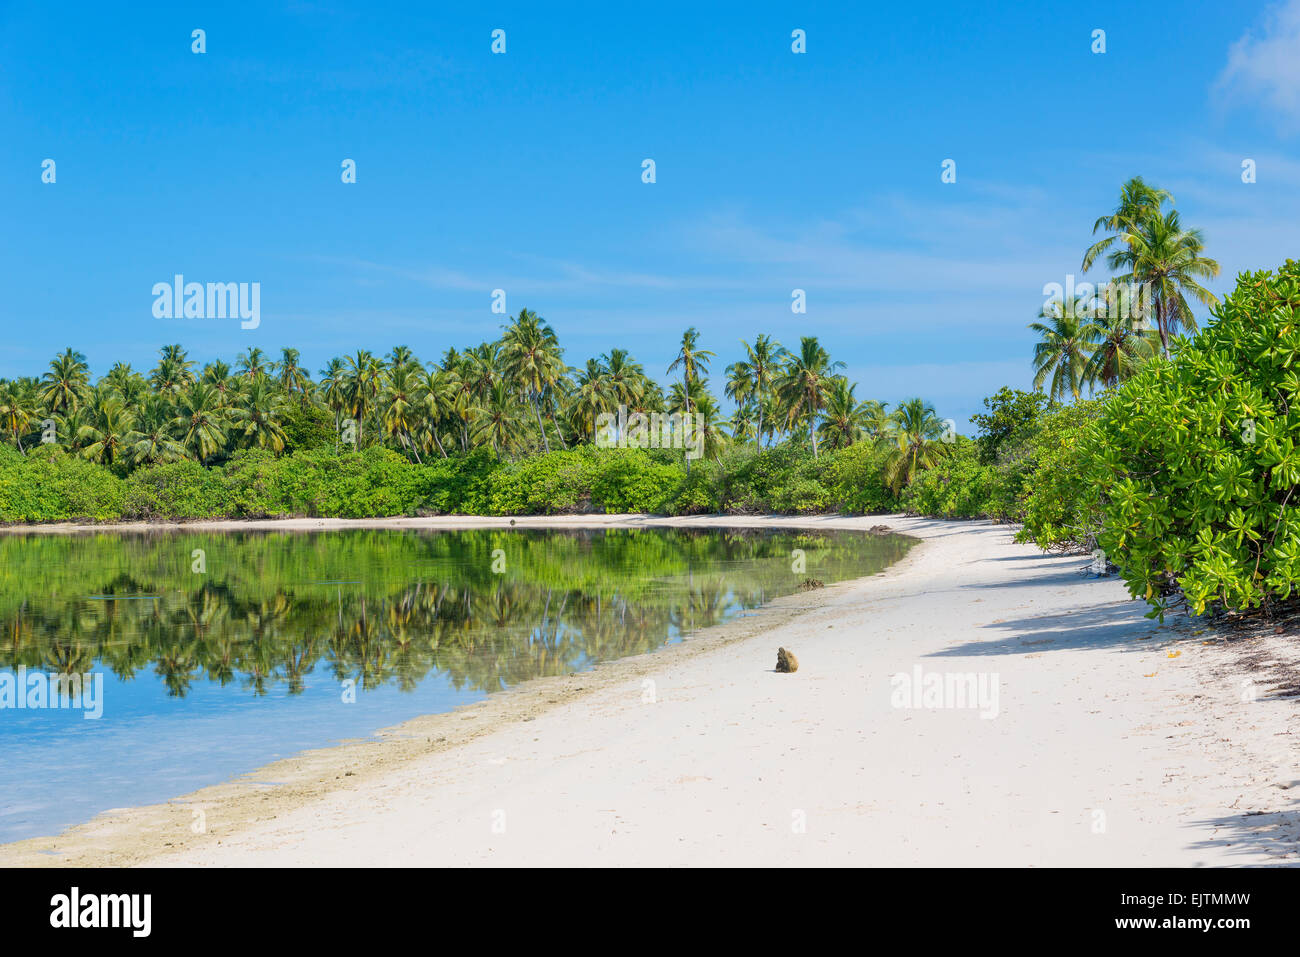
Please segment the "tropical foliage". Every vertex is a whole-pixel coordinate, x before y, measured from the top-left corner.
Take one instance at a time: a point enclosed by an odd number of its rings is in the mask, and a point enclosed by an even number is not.
[[[901,490],[922,470],[942,460],[954,435],[945,436],[933,407],[917,398],[890,410],[886,403],[861,397],[816,337],[804,337],[793,352],[761,333],[725,371],[724,395],[736,405],[728,418],[708,379],[715,356],[694,327],[683,333],[666,391],[628,351],[617,348],[570,368],[553,327],[527,308],[504,325],[500,338],[424,363],[403,345],[381,358],[365,350],[330,359],[314,380],[293,347],[274,358],[255,346],[237,356],[232,366],[218,359],[199,368],[180,345],[165,346],[147,374],[120,362],[94,381],[85,356],[69,348],[52,360],[44,377],[0,380],[0,436],[15,453],[0,464],[0,521],[296,515],[364,516],[454,512],[671,511],[875,509],[896,507]],[[690,414],[699,431],[703,463],[678,449],[594,449],[601,416],[639,413]],[[867,446],[877,474],[850,491],[831,478],[838,464],[821,460]],[[63,486],[52,476],[85,472],[76,463],[97,465],[104,473],[68,499],[49,492]],[[754,469],[768,470],[778,460],[787,472],[753,485]],[[26,485],[39,479],[47,485],[39,494]]]
[[[1043,388],[1052,399],[1077,401],[1083,391],[1111,388],[1131,378],[1155,353],[1169,358],[1177,347],[1176,334],[1194,332],[1197,326],[1189,299],[1212,307],[1218,299],[1200,283],[1219,276],[1219,263],[1205,256],[1202,232],[1184,226],[1168,192],[1135,177],[1124,184],[1115,211],[1097,218],[1092,232],[1104,234],[1086,250],[1081,263],[1085,272],[1103,260],[1116,274],[1103,284],[1080,284],[1081,293],[1062,294],[1044,303],[1038,320],[1028,327],[1038,335],[1033,354],[1034,388]]]

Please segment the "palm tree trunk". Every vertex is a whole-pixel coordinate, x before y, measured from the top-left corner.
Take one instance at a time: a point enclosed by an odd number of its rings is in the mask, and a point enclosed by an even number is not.
[[[1162,345],[1162,351],[1166,361],[1170,358],[1167,323],[1168,323],[1167,308],[1164,295],[1160,294],[1157,299],[1156,305],[1157,317],[1157,323]]]
[[[549,416],[556,430],[558,439],[563,449],[567,450],[568,446],[564,440],[562,432],[558,424],[558,421],[554,412],[552,411]]]
[[[549,442],[546,435],[540,414],[540,405],[535,397],[532,403],[533,404],[539,431],[543,440],[544,450],[549,454]]]

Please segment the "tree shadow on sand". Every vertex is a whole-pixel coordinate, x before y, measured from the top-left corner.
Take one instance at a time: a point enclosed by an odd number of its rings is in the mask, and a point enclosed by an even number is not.
[[[1213,836],[1190,844],[1191,848],[1225,850],[1228,855],[1264,855],[1271,859],[1265,866],[1300,867],[1300,857],[1295,856],[1300,849],[1300,811],[1295,807],[1300,802],[1292,801],[1289,809],[1271,812],[1244,811],[1188,823],[1190,827],[1209,829]]]
[[[934,653],[928,657],[955,657],[1017,655],[1035,652],[1107,647],[1135,650],[1148,646],[1145,641],[1159,637],[1175,637],[1173,630],[1145,617],[1145,605],[1129,600],[1119,600],[1098,607],[1094,605],[1072,611],[1045,615],[1014,617],[984,625],[986,629],[1006,637],[971,641]],[[1050,584],[1053,579],[1042,579],[1042,584]]]

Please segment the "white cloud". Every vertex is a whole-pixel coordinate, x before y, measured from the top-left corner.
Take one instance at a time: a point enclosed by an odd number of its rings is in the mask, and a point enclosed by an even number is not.
[[[1281,126],[1292,129],[1300,127],[1300,31],[1300,0],[1288,0],[1284,4],[1271,9],[1262,30],[1248,30],[1229,48],[1227,64],[1216,81],[1215,92],[1226,100],[1235,102],[1250,101],[1272,114]]]

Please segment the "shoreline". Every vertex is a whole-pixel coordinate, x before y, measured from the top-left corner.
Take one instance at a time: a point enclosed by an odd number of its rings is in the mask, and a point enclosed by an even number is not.
[[[139,522],[0,524],[0,534],[76,534],[99,531],[141,533],[156,531],[330,531],[352,529],[410,529],[449,530],[516,527],[553,528],[642,527],[646,526],[681,527],[826,528],[867,531],[870,527],[861,524],[865,519],[878,522],[908,520],[913,517],[897,513],[877,513],[866,515],[847,515],[839,513],[774,515],[716,514],[671,516],[636,513],[576,513],[557,515],[496,516],[448,516],[361,518],[314,518],[206,519]]]
[[[718,517],[577,516],[517,518],[514,527],[792,527],[866,530],[876,523],[921,540],[901,560],[875,575],[777,599],[754,614],[698,633],[685,641],[570,676],[538,678],[444,714],[416,718],[364,740],[308,751],[160,805],[109,811],[60,835],[0,846],[0,865],[407,865],[776,864],[1126,865],[1295,864],[1300,818],[1285,801],[1300,751],[1291,741],[1294,698],[1268,691],[1243,702],[1239,685],[1251,671],[1239,645],[1219,640],[1195,620],[1148,621],[1119,581],[1081,577],[1082,560],[1011,543],[1011,526],[893,516]],[[904,710],[890,704],[890,676],[917,668],[995,674],[1002,689],[998,717],[987,721],[967,710]],[[280,528],[509,526],[509,519],[282,520]],[[799,654],[800,672],[780,676],[772,670],[778,643]],[[1280,639],[1251,647],[1256,665],[1290,654]],[[203,811],[206,832],[194,834],[195,811]],[[792,833],[791,815],[807,823]]]
[[[445,712],[425,715],[376,730],[370,738],[346,740],[279,759],[227,780],[175,797],[164,803],[109,809],[55,834],[0,844],[0,866],[129,866],[171,847],[202,843],[186,839],[198,808],[224,821],[223,826],[245,826],[274,818],[277,811],[340,790],[344,778],[365,778],[407,763],[414,758],[455,749],[509,724],[531,721],[540,713],[642,673],[653,659],[668,657],[684,661],[796,619],[811,608],[808,594],[798,592],[771,600],[744,616],[702,630],[684,640],[646,653],[597,663],[592,669],[563,676],[540,676]],[[867,532],[867,527],[845,527],[843,523],[860,523],[863,518],[840,516],[702,516],[680,517],[626,514],[622,515],[504,517],[343,519],[220,520],[208,522],[29,526],[19,530],[69,534],[98,531],[147,533],[158,530],[236,531],[255,530],[326,531],[354,528],[451,530],[506,527],[547,529],[664,527],[814,529]],[[918,540],[904,557],[873,577],[885,576],[911,559],[924,542]],[[165,833],[181,837],[173,841],[150,841],[150,835]],[[825,586],[830,590],[864,579],[850,579]],[[267,798],[267,781],[275,782],[274,798]],[[900,519],[899,515],[881,515],[871,519]]]

